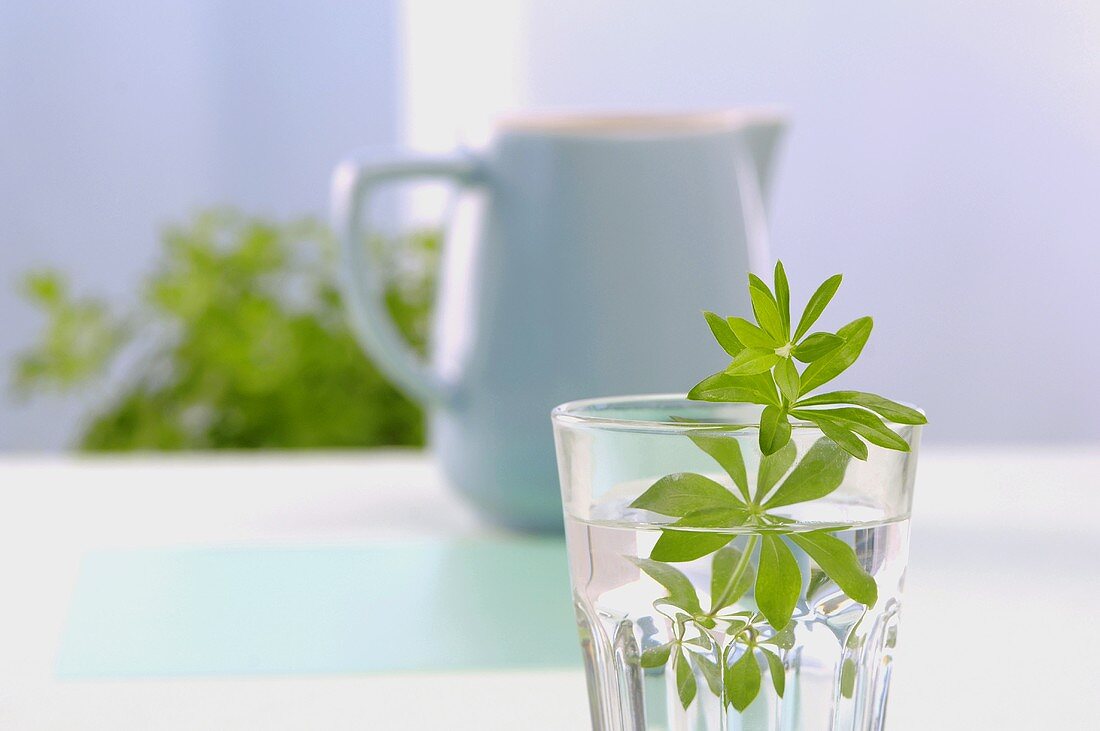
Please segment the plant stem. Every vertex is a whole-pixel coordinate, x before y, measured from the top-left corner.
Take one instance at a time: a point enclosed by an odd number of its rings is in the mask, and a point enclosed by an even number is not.
[[[738,562],[734,569],[731,579],[729,583],[729,587],[736,587],[748,567],[757,544],[759,541],[759,535],[754,533],[750,535]],[[723,596],[712,599],[712,608],[710,616],[712,616],[724,606],[726,597]]]

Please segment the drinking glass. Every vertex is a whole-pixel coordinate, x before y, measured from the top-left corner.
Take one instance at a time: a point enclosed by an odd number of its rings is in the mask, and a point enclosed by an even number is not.
[[[680,396],[638,396],[571,402],[555,408],[552,415],[565,517],[572,586],[594,730],[670,729],[869,731],[883,729],[907,557],[910,513],[920,426],[889,425],[911,448],[902,452],[869,445],[866,460],[853,458],[810,423],[794,423],[790,443],[766,458],[759,447],[759,406],[689,401]]]

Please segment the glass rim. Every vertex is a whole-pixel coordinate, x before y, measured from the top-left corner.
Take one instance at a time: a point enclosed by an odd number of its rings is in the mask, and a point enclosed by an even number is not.
[[[697,429],[707,428],[717,431],[735,431],[741,434],[754,434],[760,431],[759,419],[751,420],[714,419],[702,420],[668,418],[664,419],[649,419],[612,415],[617,410],[624,410],[631,407],[641,408],[648,404],[654,407],[678,403],[699,410],[729,410],[739,408],[750,409],[756,412],[763,409],[762,405],[740,402],[717,402],[688,399],[686,393],[665,393],[661,394],[637,394],[581,399],[565,402],[551,409],[551,419],[555,426],[578,427],[588,426],[610,430],[678,434]],[[794,431],[822,433],[819,427],[811,422],[793,418],[789,421]],[[921,425],[900,424],[884,418],[885,425],[893,430],[904,429],[918,430]],[[925,414],[924,410],[911,403],[899,401],[904,405]]]

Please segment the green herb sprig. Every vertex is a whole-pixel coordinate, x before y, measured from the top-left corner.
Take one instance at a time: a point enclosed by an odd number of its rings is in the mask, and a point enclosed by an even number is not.
[[[834,275],[821,284],[810,298],[792,332],[789,283],[781,261],[777,262],[774,273],[774,291],[756,275],[749,274],[749,291],[756,324],[739,317],[724,318],[710,311],[704,314],[713,336],[732,359],[725,369],[706,378],[691,389],[687,398],[706,401],[755,403],[765,406],[760,418],[759,445],[765,455],[774,454],[790,442],[793,418],[814,424],[844,450],[862,461],[868,457],[867,442],[893,450],[908,451],[908,443],[884,423],[883,418],[899,424],[916,425],[927,423],[924,415],[915,409],[874,394],[856,391],[834,391],[811,396],[811,392],[839,376],[858,359],[872,331],[873,320],[862,316],[833,332],[810,332],[839,288],[843,275]],[[801,372],[795,362],[806,364]]]
[[[757,562],[754,591],[755,602],[774,630],[782,630],[791,620],[802,586],[802,577],[792,547],[808,555],[847,596],[869,607],[877,601],[876,581],[860,566],[853,548],[832,535],[841,528],[825,528],[809,531],[791,531],[791,520],[776,512],[779,508],[815,500],[836,491],[843,479],[850,456],[827,437],[817,440],[798,461],[794,442],[761,460],[752,486],[748,480],[738,440],[715,430],[693,430],[687,435],[722,466],[741,493],[741,498],[719,483],[697,473],[674,473],[658,480],[632,502],[630,506],[678,519],[663,528],[643,570],[667,587],[651,565],[693,561],[724,549],[740,535],[749,534],[741,552],[748,566],[753,557]],[[680,599],[686,592],[673,591],[668,600],[706,626],[726,604],[719,601],[708,613]],[[731,583],[746,581],[740,576],[735,576]]]
[[[871,317],[862,317],[833,332],[810,332],[839,287],[841,275],[830,277],[814,292],[792,332],[789,285],[781,262],[776,264],[773,290],[752,274],[748,286],[756,322],[704,313],[713,335],[732,359],[728,367],[695,385],[688,397],[698,400],[763,404],[759,427],[760,460],[751,480],[736,427],[691,428],[684,434],[727,473],[733,489],[699,473],[674,473],[658,479],[629,506],[676,519],[660,527],[661,534],[647,558],[627,557],[666,592],[652,606],[669,621],[671,640],[644,649],[638,661],[643,668],[671,667],[681,704],[686,710],[698,695],[697,672],[725,707],[744,711],[760,693],[763,675],[768,674],[777,697],[785,694],[785,653],[793,646],[795,609],[829,582],[850,599],[871,609],[878,600],[878,586],[850,544],[836,534],[848,525],[807,529],[783,514],[781,508],[822,499],[840,487],[852,458],[867,459],[868,443],[892,450],[909,451],[909,443],[883,421],[912,425],[927,423],[923,413],[875,394],[849,390],[810,395],[851,366],[860,355],[872,329]],[[706,609],[691,580],[672,563],[692,562],[711,555],[711,597]],[[792,418],[815,424],[823,435],[800,455],[792,439]],[[842,691],[849,695],[855,672],[849,658],[844,664]],[[803,562],[816,564],[803,593]]]
[[[799,460],[794,442],[761,459],[754,477],[750,481],[738,439],[721,430],[697,429],[686,435],[725,470],[739,493],[698,473],[676,473],[659,479],[633,501],[630,506],[678,519],[664,527],[648,558],[629,559],[667,592],[653,606],[668,618],[674,629],[671,641],[644,651],[640,660],[642,667],[657,667],[671,662],[682,706],[686,709],[698,693],[691,667],[702,673],[712,691],[726,705],[742,712],[761,691],[762,668],[766,668],[777,696],[783,696],[785,678],[782,654],[789,646],[795,609],[802,598],[803,576],[798,556],[809,557],[821,570],[822,581],[831,582],[849,598],[870,608],[878,601],[878,586],[847,542],[833,535],[845,526],[803,530],[792,530],[792,521],[775,510],[824,497],[840,487],[851,456],[826,437],[817,440]],[[711,599],[706,610],[689,578],[672,564],[695,561],[711,554]],[[756,610],[737,610],[736,604],[750,594]]]

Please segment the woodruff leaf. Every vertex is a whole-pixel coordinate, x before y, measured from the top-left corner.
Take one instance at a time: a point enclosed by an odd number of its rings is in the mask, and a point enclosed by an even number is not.
[[[674,473],[659,479],[629,505],[633,508],[643,509],[669,516],[678,517],[700,510],[718,508],[744,508],[744,504],[727,488],[711,479],[695,473]]]
[[[662,528],[661,534],[651,551],[650,557],[652,560],[671,563],[681,563],[693,561],[714,552],[729,543],[735,537],[730,534],[678,530]]]
[[[790,294],[789,285],[783,265],[781,261],[777,260],[774,272],[774,285],[776,300],[783,327],[784,337],[789,337],[790,333]]]
[[[708,377],[692,388],[688,395],[688,399],[719,402],[749,403],[765,405],[780,403],[773,380],[768,372],[749,376],[732,376],[721,371]]]
[[[721,698],[723,694],[723,689],[721,675],[721,671],[717,663],[702,654],[696,653],[690,653],[689,657],[703,675],[708,687],[715,696]]]
[[[683,644],[692,646],[707,650],[712,649],[712,641],[708,634],[700,634],[695,637],[689,639],[683,640]]]
[[[762,500],[783,475],[789,470],[796,457],[796,448],[793,442],[789,442],[775,454],[763,456],[758,467],[755,498],[758,502]]]
[[[771,637],[760,641],[760,644],[765,644],[772,645],[778,648],[790,650],[795,646],[794,624],[793,622],[782,630],[777,632]]]
[[[835,537],[827,529],[801,533],[790,533],[790,539],[803,550],[816,562],[823,572],[833,580],[848,597],[869,607],[873,606],[877,600],[877,583],[861,566],[853,548],[842,540]]]
[[[785,690],[785,668],[783,663],[777,654],[765,648],[761,647],[760,649],[768,663],[772,683],[778,697],[782,698]]]
[[[756,289],[764,293],[768,296],[772,296],[771,291],[767,284],[757,275],[753,272],[749,272],[748,275],[749,286],[750,290]]]
[[[747,347],[736,355],[724,372],[729,375],[736,376],[752,375],[769,371],[781,358],[773,350],[754,347]]]
[[[640,665],[645,668],[654,668],[664,666],[668,661],[672,647],[672,643],[668,643],[643,651],[640,657]]]
[[[746,502],[750,499],[745,465],[739,441],[735,435],[713,430],[700,429],[687,432],[686,436],[698,447],[714,459],[727,473],[741,492]]]
[[[711,611],[712,615],[724,608],[735,604],[753,584],[754,570],[750,561],[751,556],[747,556],[736,547],[727,546],[715,552],[712,562],[711,593]]]
[[[809,363],[819,359],[836,348],[844,344],[844,339],[835,334],[820,332],[808,336],[792,350],[792,354],[795,358],[804,363]]]
[[[870,335],[873,325],[872,317],[861,317],[836,331],[846,342],[807,366],[801,377],[801,393],[805,394],[833,379],[849,367],[859,356]]]
[[[866,460],[868,453],[867,447],[854,432],[816,411],[807,409],[797,409],[791,412],[793,417],[813,423],[830,439],[850,454],[861,460]]]
[[[874,394],[856,391],[835,391],[816,395],[800,400],[796,405],[800,407],[805,406],[841,404],[852,404],[861,406],[877,413],[884,418],[899,424],[920,425],[927,423],[927,418],[920,411]]]
[[[797,327],[794,337],[796,341],[800,339],[818,319],[840,286],[842,279],[842,275],[838,274],[829,278],[818,287],[808,302]]]
[[[712,312],[706,311],[704,315],[712,333],[716,340],[730,356],[736,356],[745,346],[739,341],[734,333],[725,319]]]
[[[793,402],[797,399],[799,394],[800,378],[796,367],[790,359],[782,359],[774,368],[774,379],[782,394],[789,402]]]
[[[694,673],[683,651],[678,649],[675,663],[675,670],[678,695],[682,706],[685,710],[689,707],[695,696],[697,691],[697,685]]]
[[[728,700],[738,712],[744,711],[758,695],[761,683],[761,671],[754,653],[751,649],[746,649],[739,659],[729,668],[726,677],[726,692]]]
[[[766,509],[770,509],[799,503],[821,498],[835,491],[843,480],[850,457],[843,449],[830,439],[824,438],[816,441],[782,484],[763,504]]]
[[[661,535],[652,550],[650,556],[652,560],[671,562],[682,562],[691,561],[714,552],[731,542],[735,536],[731,533],[725,533],[709,531],[677,530],[675,528],[705,528],[718,529],[739,527],[747,521],[749,514],[744,508],[736,509],[719,508],[692,512],[661,530]]]
[[[758,570],[755,589],[755,597],[757,605],[773,628],[780,630],[790,622],[801,591],[801,574],[796,560],[784,541],[776,534],[763,534],[761,538]]]
[[[760,286],[750,286],[750,297],[755,317],[763,330],[770,335],[775,342],[781,343],[786,340],[783,323],[776,301],[762,281],[756,279]]]
[[[789,442],[792,428],[785,413],[778,407],[769,404],[763,411],[760,418],[759,445],[763,455],[769,455],[778,451]]]
[[[857,665],[852,657],[845,657],[842,663],[840,678],[840,688],[842,696],[849,699],[854,696]]]
[[[854,407],[841,407],[829,409],[814,409],[819,418],[825,418],[859,435],[873,444],[894,450],[905,452],[909,451],[909,445],[905,440],[886,426],[878,416],[869,411]],[[799,413],[806,414],[805,410],[799,409]]]
[[[682,518],[661,529],[661,537],[654,546],[651,556],[660,561],[670,561],[674,562],[689,561],[716,551],[734,539],[733,534],[708,531],[677,530],[697,528],[720,529],[732,529],[739,528],[749,520],[749,511],[744,507],[738,508],[712,508],[692,511]],[[674,558],[670,556],[686,556]]]
[[[747,347],[774,349],[782,344],[759,327],[740,317],[730,317],[726,319],[739,341]]]
[[[684,610],[693,616],[702,614],[702,610],[696,591],[690,580],[680,571],[657,560],[645,559],[637,557],[627,557],[650,577],[667,590],[667,598],[669,602]]]

